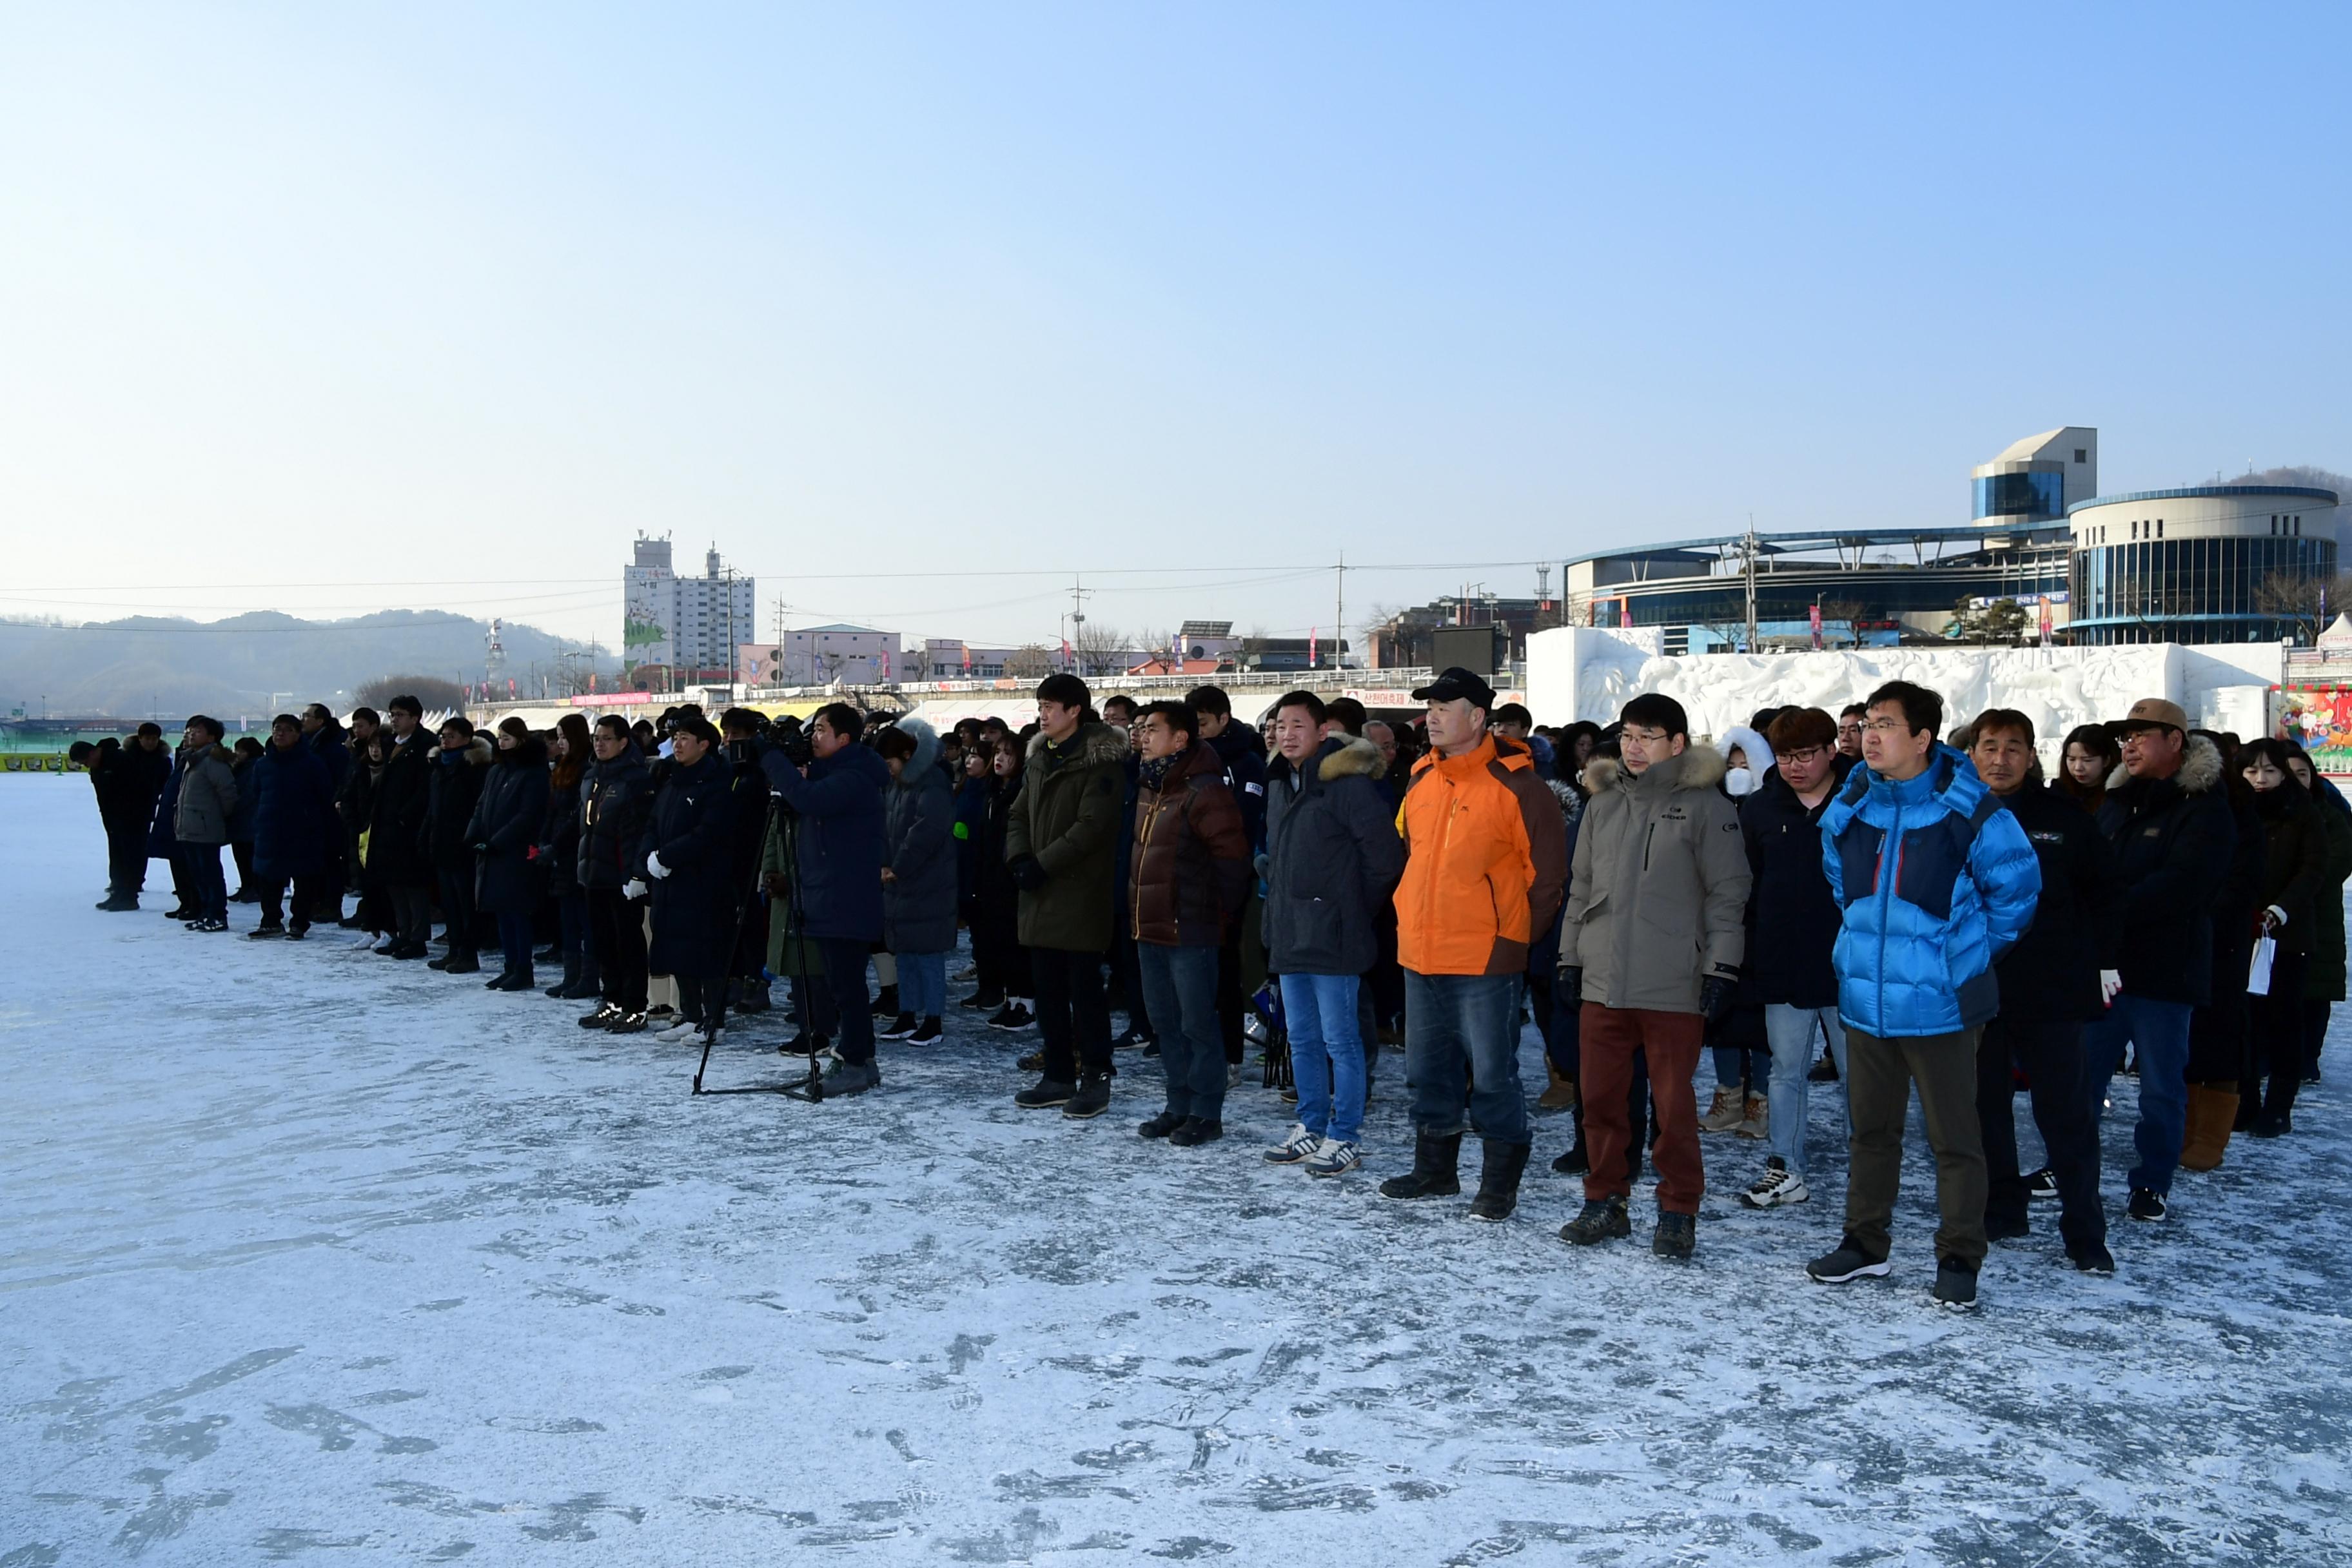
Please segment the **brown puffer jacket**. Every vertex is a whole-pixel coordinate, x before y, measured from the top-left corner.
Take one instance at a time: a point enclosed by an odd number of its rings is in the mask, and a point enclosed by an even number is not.
[[[1159,790],[1143,786],[1137,800],[1129,914],[1136,941],[1167,946],[1216,946],[1246,897],[1250,877],[1250,848],[1238,805],[1223,779],[1223,763],[1213,749],[1198,742],[1175,761]]]

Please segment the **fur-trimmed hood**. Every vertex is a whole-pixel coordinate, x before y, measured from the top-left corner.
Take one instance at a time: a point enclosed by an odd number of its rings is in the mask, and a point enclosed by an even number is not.
[[[1725,758],[1727,769],[1729,752],[1736,747],[1743,752],[1750,771],[1759,781],[1776,765],[1775,754],[1765,736],[1748,726],[1734,725],[1718,736],[1716,748]]]
[[[908,788],[919,784],[926,773],[936,768],[940,761],[941,746],[937,731],[931,724],[918,718],[909,717],[898,720],[894,726],[915,740],[915,751],[904,764],[900,784]]]
[[[1361,738],[1334,733],[1310,761],[1314,763],[1318,780],[1328,781],[1351,776],[1381,777],[1386,766],[1375,743]],[[1269,778],[1285,782],[1297,769],[1276,751],[1268,757]]]
[[[1712,789],[1720,784],[1728,768],[1725,752],[1706,746],[1691,744],[1680,755],[1652,765],[1651,773],[1663,766],[1677,769],[1670,787],[1677,791]],[[1633,787],[1640,780],[1626,773],[1620,759],[1596,755],[1588,761],[1583,773],[1589,793],[1595,795],[1611,786]]]
[[[488,766],[495,758],[495,749],[484,736],[478,732],[467,742],[462,752],[466,764],[477,767]],[[437,735],[431,743],[436,765],[450,765],[439,762],[439,753],[446,749],[439,746]]]
[[[2223,777],[2223,763],[2218,747],[2203,736],[2189,734],[2187,739],[2182,764],[2171,780],[2187,795],[2200,795],[2210,792],[2221,784]],[[2105,788],[2110,791],[2118,790],[2133,782],[2126,765],[2120,763],[2108,774]]]
[[[1123,732],[1100,721],[1090,721],[1082,724],[1071,740],[1076,751],[1074,761],[1086,765],[1101,765],[1118,763],[1128,755],[1130,744]],[[1025,750],[1024,765],[1035,765],[1045,752],[1048,742],[1042,729],[1032,736]]]

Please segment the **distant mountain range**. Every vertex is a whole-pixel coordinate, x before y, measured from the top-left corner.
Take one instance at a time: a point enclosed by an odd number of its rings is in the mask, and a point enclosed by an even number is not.
[[[252,612],[213,622],[145,616],[76,625],[0,619],[0,719],[20,706],[26,715],[184,718],[198,710],[222,717],[263,716],[315,700],[341,708],[364,681],[397,674],[436,676],[467,684],[482,680],[488,622],[446,612],[390,609],[344,620],[310,621],[275,612]],[[506,622],[501,630],[507,674],[524,696],[538,693],[540,675],[559,693],[560,653],[581,651],[581,645],[528,626]],[[618,659],[608,654],[595,672],[607,690],[618,674]],[[570,662],[586,675],[589,663],[583,657]]]

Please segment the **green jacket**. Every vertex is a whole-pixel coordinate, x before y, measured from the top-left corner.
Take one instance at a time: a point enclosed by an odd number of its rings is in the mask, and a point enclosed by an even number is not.
[[[1027,947],[1097,952],[1108,948],[1113,934],[1115,858],[1123,822],[1125,780],[1122,762],[1130,748],[1123,733],[1099,721],[1085,723],[1064,745],[1050,745],[1042,731],[1032,737],[1026,754],[1024,784],[1007,820],[1005,854],[1008,865],[1033,857],[1046,876],[1044,886],[1019,893],[1018,941]]]
[[[2305,973],[2305,997],[2312,1000],[2342,1001],[2347,988],[2347,936],[2343,896],[2344,882],[2352,876],[2352,816],[2324,799],[2315,804],[2325,834],[2324,873],[2314,903],[2313,938]]]

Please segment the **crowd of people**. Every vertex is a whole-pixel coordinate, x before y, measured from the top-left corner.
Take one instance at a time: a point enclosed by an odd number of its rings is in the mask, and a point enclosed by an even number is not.
[[[880,1084],[877,1041],[940,1041],[950,1002],[1035,1043],[1015,1105],[1086,1121],[1108,1110],[1119,1051],[1159,1059],[1162,1104],[1136,1131],[1181,1148],[1217,1142],[1251,1042],[1286,1055],[1297,1122],[1262,1158],[1328,1179],[1354,1171],[1381,1046],[1402,1044],[1413,1156],[1379,1192],[1402,1202],[1460,1194],[1465,1135],[1480,1142],[1472,1218],[1509,1218],[1535,1140],[1518,1047],[1528,1021],[1542,1036],[1547,1079],[1533,1105],[1567,1115],[1573,1138],[1552,1169],[1582,1179],[1584,1202],[1560,1236],[1583,1247],[1632,1236],[1631,1195],[1646,1157],[1656,1174],[1653,1252],[1687,1259],[1706,1185],[1706,1135],[1762,1146],[1739,1203],[1769,1213],[1811,1201],[1810,1097],[1834,1083],[1848,1137],[1841,1241],[1806,1267],[1827,1285],[1887,1275],[1908,1104],[1916,1089],[1937,1173],[1936,1300],[1969,1308],[1990,1244],[2027,1235],[2035,1201],[2054,1201],[2066,1257],[2084,1272],[2113,1272],[2098,1149],[2114,1076],[2136,1074],[2139,1093],[2124,1213],[2150,1225],[2168,1217],[2177,1172],[2219,1166],[2233,1133],[2285,1134],[2347,980],[2343,886],[2352,872],[2352,807],[2294,742],[2200,731],[2162,698],[2068,734],[2048,780],[2030,716],[1994,707],[1948,732],[1937,694],[1897,680],[1843,709],[1771,709],[1702,744],[1675,698],[1640,694],[1611,722],[1546,728],[1458,668],[1415,691],[1417,722],[1382,722],[1353,700],[1288,692],[1251,729],[1217,686],[1142,704],[1057,673],[1037,685],[1035,721],[962,720],[949,731],[834,702],[800,720],[681,705],[654,721],[568,713],[553,730],[426,717],[411,696],[340,720],[319,703],[229,747],[217,720],[191,717],[174,748],[156,724],[72,752],[92,781],[109,845],[109,911],[138,910],[151,859],[168,862],[178,918],[194,932],[226,932],[231,902],[258,906],[250,941],[300,940],[320,924],[369,932],[378,955],[467,975],[496,943],[495,990],[530,990],[588,1004],[582,1028],[715,1043],[731,1016],[779,1009],[798,1031],[779,1048],[825,1058],[820,1098],[846,1099]],[[2026,1094],[2045,1159],[2021,1171],[2014,1101]],[[959,931],[970,932],[969,994],[950,997]]]

